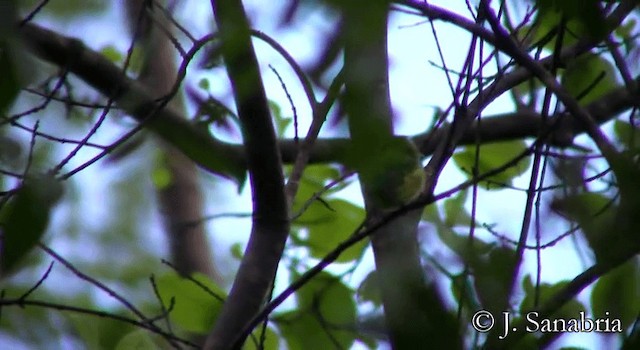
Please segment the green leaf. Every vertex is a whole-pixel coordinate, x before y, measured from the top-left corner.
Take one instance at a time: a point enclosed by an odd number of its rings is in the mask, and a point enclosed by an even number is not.
[[[159,348],[153,341],[147,330],[136,330],[124,336],[118,343],[115,348],[115,350],[154,350]]]
[[[197,111],[194,117],[194,123],[199,129],[209,131],[210,127],[215,127],[225,131],[232,135],[236,134],[236,126],[239,126],[239,118],[222,102],[209,94],[205,99],[200,97],[194,92],[189,91],[188,94],[194,101],[198,107]],[[200,81],[202,82],[207,82],[208,82],[207,78]]]
[[[422,220],[433,223],[438,225],[443,223],[436,203],[434,203],[426,206],[423,211]]]
[[[478,301],[474,292],[475,290],[471,279],[469,275],[461,273],[456,275],[452,276],[451,291],[452,294],[458,303],[460,305],[464,305],[466,309],[473,310],[481,310],[480,302]]]
[[[38,177],[25,181],[11,202],[2,210],[3,225],[1,246],[0,269],[4,275],[12,271],[17,265],[38,243],[44,234],[48,224],[51,210],[63,194],[63,186],[56,180],[49,177]]]
[[[0,76],[5,77],[0,80],[0,113],[5,114],[15,100],[20,90],[20,86],[16,72],[16,66],[11,62],[12,58],[8,57],[11,52],[0,47]]]
[[[580,37],[585,34],[596,40],[602,39],[607,32],[607,28],[602,11],[600,9],[598,0],[538,0],[537,3],[539,7],[539,17],[553,18],[557,18],[555,22],[547,18],[547,25],[558,25],[563,14],[569,21],[568,39],[574,39],[571,35]],[[568,46],[573,40],[565,42]]]
[[[244,248],[242,244],[243,243],[236,242],[238,243],[235,243],[231,246],[230,251],[232,256],[240,261],[243,259],[244,255]]]
[[[175,114],[168,114],[172,117],[162,118],[151,118],[145,125],[163,139],[181,151],[188,157],[206,170],[224,177],[235,181],[241,191],[247,176],[246,165],[242,159],[242,155],[234,151],[230,151],[230,145],[219,141],[211,136],[208,131],[199,128],[191,122],[182,118]],[[128,96],[118,101],[122,108],[129,110],[136,108],[137,99],[126,100],[126,98],[132,98],[134,96]]]
[[[153,183],[155,187],[159,190],[165,189],[173,183],[173,174],[168,163],[167,159],[168,155],[164,152],[157,152],[151,173],[151,178]]]
[[[157,281],[157,285],[160,296],[165,307],[169,308],[173,297],[175,301],[173,307],[169,315],[171,320],[183,329],[190,332],[201,334],[206,334],[210,329],[218,315],[222,307],[222,301],[209,293],[197,284],[174,273],[170,273],[161,277]],[[204,275],[199,273],[194,273],[193,278],[204,285],[217,296],[221,298],[226,296],[224,292],[212,281]]]
[[[46,6],[43,7],[43,11],[48,15],[52,15],[59,18],[68,20],[70,17],[74,17],[90,15],[95,15],[107,9],[107,2],[99,0],[66,0],[64,1],[53,1],[47,2]],[[40,4],[40,1],[34,0],[27,0],[19,2],[21,6],[32,11],[35,6]]]
[[[476,237],[471,238],[457,233],[450,227],[441,222],[437,222],[435,223],[439,239],[450,249],[460,257],[464,261],[468,263],[480,255],[488,254],[494,246],[494,243],[487,243]]]
[[[637,20],[634,18],[627,17],[623,23],[615,28],[614,33],[621,39],[620,41],[625,49],[624,53],[627,55],[631,54],[637,47],[638,43],[633,38],[635,35],[634,30],[637,25]]]
[[[428,206],[423,214],[423,219],[435,225],[439,239],[465,262],[469,264],[476,263],[480,256],[484,256],[488,254],[494,249],[495,244],[486,242],[476,237],[471,238],[467,236],[457,233],[454,227],[459,226],[470,226],[471,218],[464,208],[464,204],[467,196],[466,191],[462,191],[452,198],[446,200],[443,204],[445,211],[445,216],[444,221],[440,218],[439,213],[435,204]]]
[[[18,19],[17,1],[4,1],[1,3],[0,16],[0,116],[6,119],[5,115],[15,101],[22,86],[27,72],[28,60],[20,41],[18,40],[19,34],[13,25]],[[30,72],[33,67],[28,67]]]
[[[580,157],[572,157],[570,158],[560,158],[552,160],[550,164],[552,164],[551,168],[556,178],[563,183],[564,188],[562,189],[564,193],[578,193],[583,191],[586,187],[586,180],[584,175],[587,164],[587,159]]]
[[[508,247],[496,247],[489,252],[488,255],[479,255],[471,259],[470,265],[473,275],[477,294],[480,301],[483,306],[494,314],[497,314],[508,309],[510,295],[509,295],[511,279],[516,258],[515,251]]]
[[[554,199],[551,205],[551,209],[563,216],[578,223],[596,257],[597,261],[601,262],[607,260],[611,257],[615,257],[616,251],[612,249],[611,233],[610,228],[613,227],[616,211],[611,199],[603,195],[595,193],[588,192],[586,193],[580,193],[563,198],[558,198]]]
[[[0,135],[0,164],[13,168],[17,168],[21,162],[25,153],[21,144],[14,136],[10,135]]]
[[[481,175],[485,173],[501,167],[510,162],[525,151],[527,147],[524,141],[508,141],[495,143],[486,144],[480,145],[478,164],[478,174]],[[530,157],[525,157],[512,166],[499,173],[494,175],[480,183],[487,189],[501,189],[503,185],[510,186],[514,178],[524,173],[529,167],[530,161]],[[468,146],[461,151],[454,154],[453,159],[456,165],[470,178],[476,157],[476,146]]]
[[[206,91],[208,91],[210,88],[210,80],[206,78],[202,78],[199,82],[198,85],[200,88]]]
[[[67,318],[73,327],[74,334],[83,342],[84,348],[89,349],[113,349],[122,337],[131,332],[135,332],[135,328],[131,325],[110,319],[96,317],[95,315],[77,314],[66,314]],[[97,307],[94,305],[81,305],[82,302],[74,301],[73,305],[78,307],[82,306],[90,309]],[[125,313],[117,312],[118,315],[125,316]]]
[[[640,242],[637,238],[637,233],[640,228],[640,217],[637,212],[640,207],[640,188],[637,181],[640,176],[640,169],[633,154],[629,152],[616,153],[607,154],[606,158],[616,179],[619,192],[619,196],[616,201],[600,194],[588,193],[582,193],[564,198],[553,200],[551,208],[556,211],[579,223],[599,263],[608,262],[618,263],[640,252]]]
[[[621,143],[626,147],[635,151],[636,153],[640,148],[640,128],[634,126],[627,122],[620,120],[616,119],[613,126],[614,132],[617,140]]]
[[[571,61],[562,76],[561,83],[572,96],[579,99],[580,105],[586,105],[598,99],[616,87],[616,76],[615,69],[609,61],[595,54],[587,54],[579,57],[573,61]]]
[[[75,335],[82,341],[86,348],[96,349],[101,347],[101,336],[102,330],[100,329],[103,325],[102,322],[93,322],[93,316],[90,318],[85,315],[79,314],[68,315],[68,318],[74,327]],[[104,319],[98,318],[100,321]]]
[[[463,339],[460,335],[460,326],[459,321],[453,313],[449,312],[447,305],[443,300],[436,285],[432,283],[427,283],[419,287],[419,290],[415,290],[419,297],[415,299],[417,301],[416,312],[422,312],[426,318],[425,326],[427,325],[426,329],[420,330],[427,336],[423,339],[429,339],[430,343],[428,348],[441,349],[463,349],[462,345]],[[415,343],[409,346],[411,348],[415,347]]]
[[[264,340],[265,341],[261,342],[261,337],[262,327],[258,327],[246,341],[242,348],[244,350],[275,350],[280,349],[280,339],[278,335],[274,332],[272,328],[267,327],[264,336]]]
[[[353,204],[341,199],[330,199],[325,204],[315,201],[293,224],[295,228],[306,228],[308,231],[308,238],[300,240],[307,246],[312,256],[316,258],[322,258],[332,251],[341,243],[347,239],[361,223],[364,218],[365,214],[363,209]],[[336,261],[339,262],[349,262],[356,259],[361,255],[367,242],[361,241],[345,251]]]
[[[269,100],[269,106],[271,110],[273,116],[275,120],[276,130],[278,136],[283,137],[287,129],[294,120],[291,118],[284,117],[282,111],[281,107],[275,101]]]
[[[372,302],[376,306],[382,306],[382,298],[380,288],[378,284],[378,273],[374,270],[367,275],[358,288],[357,293],[358,301],[363,302]]]
[[[617,254],[622,258],[630,257],[640,252],[640,240],[638,240],[638,232],[640,229],[640,215],[638,215],[638,208],[640,208],[640,186],[638,186],[638,180],[640,177],[640,166],[637,160],[637,152],[629,151],[609,155],[606,157],[616,178],[619,192],[619,203],[614,221],[614,225],[611,229],[612,233],[611,239],[615,242],[616,246],[611,248],[607,251],[614,260]]]
[[[341,175],[339,170],[332,166],[323,164],[312,164],[307,166],[306,165],[303,175],[303,179],[304,181],[314,185],[319,190],[323,189],[328,183],[333,181],[339,179]],[[327,189],[327,193],[332,193],[336,187],[332,187],[331,189]]]
[[[469,227],[472,221],[470,215],[465,208],[465,206],[467,195],[467,191],[465,190],[459,192],[456,196],[448,199],[444,201],[443,207],[445,212],[445,219],[444,224],[452,228],[458,226],[462,226]]]
[[[532,282],[530,274],[523,279],[523,289],[525,293],[525,297],[520,305],[520,312],[523,314],[530,311],[536,307],[534,304],[536,289]],[[574,299],[565,304],[550,316],[550,318],[575,318],[579,316],[580,312],[585,312],[585,308],[582,303]],[[539,305],[542,305],[555,296],[558,292],[562,291],[569,281],[563,281],[553,284],[543,283],[538,287],[539,297]]]
[[[532,77],[517,85],[512,89],[510,91],[515,102],[522,104],[529,104],[531,103],[530,99],[537,91],[541,90],[544,86],[540,81],[540,80],[534,77]]]
[[[557,31],[562,19],[562,13],[554,8],[543,8],[537,12],[533,27],[533,32],[529,36],[531,42],[536,44],[540,43],[545,49],[554,50],[556,45],[557,35]],[[563,43],[565,47],[576,42],[579,36],[581,36],[585,31],[580,22],[574,19],[567,19],[565,34],[563,38]],[[527,33],[525,27],[520,31]]]
[[[323,164],[315,164],[305,167],[303,175],[299,182],[298,190],[292,207],[292,211],[294,215],[299,213],[307,204],[307,202],[317,194],[321,194],[324,197],[337,192],[344,188],[349,183],[343,182],[325,190],[325,188],[329,183],[340,178],[341,174],[337,169],[331,166]],[[287,172],[291,173],[291,167],[288,167]]]
[[[631,18],[627,17],[623,23],[615,28],[614,33],[621,38],[626,40],[630,39],[637,24],[637,20],[635,18]]]
[[[594,318],[613,318],[620,319],[622,325],[631,325],[640,312],[640,278],[640,269],[636,260],[631,260],[626,263],[616,268],[600,278],[595,285],[591,294],[591,304]]]
[[[277,315],[275,319],[281,332],[287,343],[289,349],[329,349],[338,348],[347,349],[351,347],[356,338],[356,333],[350,330],[356,323],[356,306],[353,298],[354,292],[337,278],[323,271],[297,292],[298,309]],[[294,280],[300,276],[293,275]]]
[[[124,58],[124,55],[113,45],[107,45],[98,51],[113,63],[118,63],[123,62]]]

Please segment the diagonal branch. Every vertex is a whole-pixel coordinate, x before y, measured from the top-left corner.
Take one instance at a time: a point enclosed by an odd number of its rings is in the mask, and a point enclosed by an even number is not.
[[[121,69],[98,53],[88,48],[79,40],[59,35],[53,31],[28,23],[18,29],[26,46],[40,58],[61,67],[66,67],[106,96],[113,98],[116,103],[139,122],[143,123],[163,139],[183,152],[202,167],[212,172],[229,178],[242,179],[245,175],[245,164],[242,152],[236,147],[216,141],[206,131],[195,128],[172,107],[157,108],[158,103],[142,84],[131,79],[124,75]]]
[[[34,24],[29,23],[21,27],[20,31],[28,47],[42,59],[58,66],[64,66],[105,95],[109,96],[120,87],[121,95],[115,102],[133,117],[142,123],[153,109],[155,101],[142,85],[122,74],[120,68],[96,52],[87,48],[77,40],[62,35]],[[225,176],[242,177],[246,168],[244,151],[240,145],[221,142],[202,130],[194,127],[174,109],[167,107],[157,112],[157,117],[147,121],[147,126],[165,140],[178,148],[201,167],[211,172]],[[539,136],[541,128],[548,128],[537,113],[528,110],[511,113],[484,118],[481,124],[472,123],[460,136],[459,145],[475,144],[478,139],[483,143]],[[600,125],[627,109],[637,105],[637,91],[630,92],[625,88],[618,88],[585,108]],[[309,163],[333,162],[349,146],[346,138],[317,139],[309,154]],[[496,97],[532,76],[528,69],[518,68],[502,77],[491,89]],[[440,128],[431,134],[426,133],[414,136],[413,141],[424,156],[431,155],[440,139],[449,133],[447,128]],[[569,146],[574,136],[585,131],[584,126],[574,120],[568,119],[562,129],[563,133],[553,134],[552,144],[563,147]],[[293,164],[300,147],[292,140],[281,140],[279,144],[283,162]],[[592,48],[594,44],[587,41],[581,41],[575,45],[564,49],[559,57],[563,60],[578,56]],[[485,95],[470,105],[469,114],[479,111],[478,100],[487,104],[495,98],[490,99]],[[610,22],[623,19],[626,13],[617,9],[611,16]],[[538,61],[546,68],[552,61],[550,57]],[[76,55],[79,46],[83,49],[80,55]]]
[[[514,60],[533,73],[536,77],[540,79],[545,86],[556,95],[559,100],[564,104],[572,116],[584,125],[586,131],[596,144],[605,157],[612,156],[616,153],[615,147],[610,143],[596,122],[584,107],[579,105],[578,101],[570,95],[568,91],[563,87],[560,84],[550,72],[532,58],[521,48],[515,42],[500,24],[488,1],[481,1],[482,8],[497,37],[496,46],[514,58]]]
[[[160,208],[171,254],[171,259],[180,275],[187,276],[194,272],[204,273],[217,282],[221,280],[212,258],[211,248],[204,225],[191,225],[187,224],[203,216],[203,198],[196,165],[176,148],[165,142],[159,142],[158,146],[165,154],[165,164],[170,174],[171,182],[166,186],[156,187],[157,198]],[[144,51],[143,65],[138,81],[146,86],[148,92],[157,98],[161,98],[172,91],[176,74],[175,57],[172,28],[165,28],[169,21],[165,18],[157,15],[163,5],[158,4],[148,8],[144,0],[128,0],[125,15],[129,20],[134,42],[139,43]],[[171,107],[181,111],[186,111],[182,97],[178,94],[168,103]]]

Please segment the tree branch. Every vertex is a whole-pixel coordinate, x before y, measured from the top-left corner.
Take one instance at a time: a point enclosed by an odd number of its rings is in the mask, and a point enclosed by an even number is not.
[[[247,164],[250,176],[253,201],[253,222],[250,239],[229,296],[213,329],[209,334],[205,345],[205,349],[228,349],[244,340],[239,338],[244,328],[258,312],[264,303],[273,282],[289,231],[289,221],[288,206],[284,188],[284,176],[274,128],[256,57],[251,40],[249,24],[240,0],[211,1],[222,42],[222,54],[231,81],[239,117],[241,122]]]
[[[203,198],[196,165],[176,148],[165,142],[159,142],[160,148],[164,151],[166,167],[170,173],[171,182],[166,186],[156,189],[158,202],[160,206],[171,254],[171,259],[180,275],[187,276],[194,272],[200,272],[207,275],[217,282],[221,283],[221,278],[214,264],[209,243],[204,225],[188,225],[203,216]],[[173,78],[176,74],[174,45],[172,45],[173,35],[167,19],[158,15],[162,5],[158,3],[148,8],[145,0],[129,0],[124,14],[129,20],[133,40],[137,40],[144,53],[142,71],[138,79],[155,98],[161,98],[172,91],[174,83]],[[181,111],[185,110],[184,102],[181,95],[177,95],[169,102],[169,106]],[[162,31],[160,27],[168,27]]]
[[[386,146],[394,138],[388,76],[389,72],[387,46],[387,22],[389,2],[384,0],[369,1],[365,0],[344,3],[344,32],[345,108],[347,112],[352,143],[354,165],[358,171],[367,213],[365,228],[377,222],[392,208],[382,206],[379,187],[399,192],[408,168],[420,166],[412,163],[413,154],[394,154],[393,157],[408,157],[405,163],[388,162],[382,166],[379,160]],[[436,347],[449,348],[459,348],[461,343],[457,325],[447,311],[437,290],[425,281],[417,237],[417,229],[423,208],[418,208],[399,216],[380,228],[371,238],[388,333],[393,349],[413,348],[420,344],[431,344]],[[390,176],[384,176],[385,183],[378,183],[382,179],[375,172],[386,172]]]
[[[196,128],[185,119],[181,117],[180,113],[170,106],[158,109],[159,104],[141,83],[136,82],[126,76],[120,68],[98,53],[88,48],[79,40],[63,36],[52,31],[33,24],[28,23],[20,27],[19,31],[27,47],[40,58],[58,66],[67,68],[106,96],[114,99],[117,104],[139,122],[143,123],[160,137],[180,150],[205,169],[228,178],[241,179],[245,177],[245,164],[243,153],[239,147],[217,141],[210,136],[206,131]]]
[[[33,24],[29,23],[19,29],[26,44],[40,58],[58,66],[65,67],[102,93],[109,96],[119,89],[120,93],[116,103],[139,122],[147,121],[147,126],[165,140],[178,148],[205,170],[227,177],[242,177],[246,168],[245,155],[241,145],[222,142],[190,124],[179,112],[169,107],[157,111],[155,118],[148,118],[156,102],[143,86],[122,74],[121,69],[98,53],[87,48],[76,39],[70,38]],[[512,113],[484,117],[481,124],[472,123],[460,137],[459,145],[475,144],[477,140],[484,143],[534,137],[540,134],[540,129],[549,127],[534,111],[519,111]],[[630,93],[625,87],[614,90],[586,107],[589,114],[600,124],[610,120],[623,111],[637,105],[637,90]],[[349,146],[348,139],[344,138],[317,139],[309,155],[309,164],[332,162]],[[449,132],[446,127],[435,131],[414,136],[413,141],[424,156],[431,156],[440,139]],[[585,131],[583,126],[573,120],[567,120],[560,133],[554,133],[548,142],[561,147],[569,146],[573,137]],[[520,67],[502,77],[500,85],[492,87],[495,92],[504,92],[531,77],[531,72]],[[279,141],[279,146],[283,162],[293,163],[300,147],[291,139]],[[562,51],[561,59],[575,57],[589,50],[592,44],[583,41]],[[547,66],[552,62],[550,57],[540,60],[541,65]],[[81,54],[74,57],[79,45],[82,49]]]
[[[570,95],[568,91],[558,82],[552,74],[532,58],[521,48],[516,43],[502,26],[490,6],[488,1],[480,1],[480,3],[487,18],[498,38],[496,45],[511,56],[517,62],[530,71],[543,82],[546,87],[555,94],[568,110],[572,116],[576,118],[578,122],[584,125],[586,131],[596,144],[604,156],[608,158],[616,154],[615,148],[610,142],[586,109],[579,105],[578,101]]]

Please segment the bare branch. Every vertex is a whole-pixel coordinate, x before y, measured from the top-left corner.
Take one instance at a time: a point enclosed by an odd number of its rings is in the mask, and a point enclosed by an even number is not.
[[[211,1],[220,33],[222,45],[221,50],[232,86],[242,128],[246,161],[250,176],[253,201],[253,222],[250,239],[229,296],[213,329],[207,336],[205,349],[227,349],[245,339],[238,339],[246,325],[258,312],[271,288],[289,231],[288,205],[284,189],[284,179],[280,154],[259,67],[250,36],[250,27],[240,0],[218,1]]]

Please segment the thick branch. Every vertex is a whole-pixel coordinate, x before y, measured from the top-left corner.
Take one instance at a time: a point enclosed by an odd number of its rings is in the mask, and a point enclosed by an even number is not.
[[[158,110],[158,103],[142,84],[129,79],[118,67],[101,55],[85,46],[81,41],[60,35],[50,30],[29,23],[19,28],[27,47],[42,59],[58,66],[63,67],[74,73],[106,96],[113,98],[119,107],[160,136],[164,140],[176,147],[201,166],[209,171],[229,178],[242,179],[245,175],[245,163],[241,149],[215,140],[205,131],[194,127],[173,108],[168,106]]]
[[[251,41],[249,24],[240,0],[211,1],[222,42],[222,54],[231,81],[242,129],[253,198],[253,224],[250,239],[232,288],[214,328],[207,338],[205,349],[228,349],[241,344],[243,339],[236,339],[262,306],[273,282],[289,231],[288,207],[284,189],[284,178],[281,160],[267,100],[262,81],[256,56]]]
[[[422,211],[421,207],[398,217],[381,227],[371,238],[389,338],[394,349],[415,348],[423,344],[431,344],[436,347],[449,348],[459,348],[460,338],[456,333],[457,326],[446,310],[437,290],[427,285],[421,263],[417,231]],[[368,1],[349,1],[344,4],[345,53],[344,58],[345,86],[345,103],[349,121],[349,128],[357,158],[367,164],[379,164],[378,159],[387,140],[393,139],[392,113],[390,105],[388,74],[387,29],[388,2],[384,0]],[[402,185],[405,175],[403,165],[397,164],[396,168],[371,169],[375,165],[365,165],[358,170],[367,212],[367,225],[377,222],[388,212],[389,207],[382,207],[381,202],[377,197],[380,193],[380,186],[390,187]],[[389,181],[380,185],[377,177],[366,174],[384,171],[394,175],[384,178]],[[389,188],[390,192],[399,188]]]
[[[171,174],[172,181],[166,186],[156,189],[171,253],[171,258],[178,272],[185,276],[195,272],[204,273],[217,282],[221,282],[219,274],[216,270],[211,254],[211,247],[205,231],[205,224],[189,225],[188,223],[196,221],[203,217],[203,198],[196,165],[177,149],[164,141],[160,145],[165,153],[166,165]],[[138,81],[143,84],[154,97],[161,98],[172,91],[176,74],[175,53],[169,37],[172,33],[168,28],[166,33],[154,26],[151,17],[154,11],[150,8],[146,8],[145,0],[129,0],[125,11],[134,40],[139,40],[144,51],[144,61],[142,71]],[[183,100],[179,94],[171,100],[169,105],[177,110],[185,110]],[[160,25],[167,25],[166,21],[159,17]]]
[[[145,88],[122,74],[121,69],[98,53],[87,48],[78,41],[33,24],[27,24],[20,29],[28,47],[42,59],[58,66],[65,67],[102,93],[109,96],[120,90],[118,105],[139,121],[144,121],[154,108],[155,101]],[[183,152],[201,167],[216,174],[241,177],[246,168],[242,146],[219,141],[200,129],[194,127],[174,109],[166,107],[156,113],[157,118],[152,118],[147,122],[150,129]],[[539,136],[541,128],[546,128],[538,114],[534,112],[520,111],[513,113],[484,118],[480,126],[473,124],[465,130],[459,141],[460,145],[475,144],[478,139],[483,143]],[[636,105],[637,91],[632,94],[625,88],[619,88],[586,107],[589,114],[600,124],[610,120],[618,114]],[[309,156],[309,163],[335,162],[348,146],[348,140],[343,138],[317,139]],[[424,156],[431,155],[440,139],[449,132],[445,127],[436,131],[434,135],[422,134],[412,138]],[[491,89],[498,95],[531,77],[531,73],[524,69],[517,69],[501,78],[501,83]],[[584,127],[571,119],[563,128],[564,134],[554,134],[553,144],[566,147],[574,135],[584,132]],[[282,140],[279,144],[283,162],[292,164],[299,149],[293,140]],[[583,42],[562,51],[561,57],[565,59],[582,54],[590,48],[589,43]],[[551,58],[540,60],[543,65],[550,64]]]

